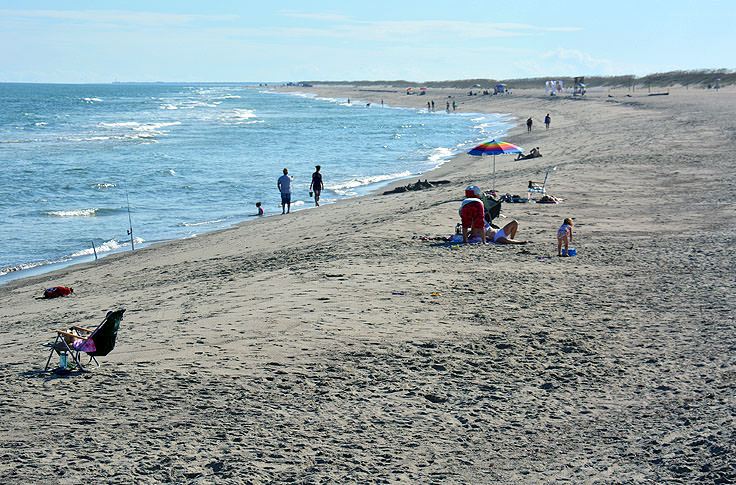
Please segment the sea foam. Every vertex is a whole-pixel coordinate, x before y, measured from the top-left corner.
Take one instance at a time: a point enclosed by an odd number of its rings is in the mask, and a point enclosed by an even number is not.
[[[59,217],[90,217],[95,216],[98,210],[97,208],[92,208],[88,209],[71,210],[61,211],[43,211],[39,213],[42,215],[52,216]]]

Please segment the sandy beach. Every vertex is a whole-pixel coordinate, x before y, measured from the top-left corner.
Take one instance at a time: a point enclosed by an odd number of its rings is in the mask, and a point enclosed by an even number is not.
[[[318,86],[290,89],[365,103],[422,108],[432,99],[439,110],[455,100],[459,112],[502,112],[518,124],[504,141],[542,150],[543,158],[516,162],[511,155],[496,157],[497,190],[525,196],[528,180],[541,180],[549,166],[548,192],[565,200],[560,204],[504,204],[499,225],[516,218],[527,246],[467,245],[457,248],[437,238],[453,234],[465,185],[492,186],[491,158],[461,155],[420,178],[452,182],[424,191],[360,197],[312,209],[250,221],[235,228],[113,256],[0,286],[0,347],[5,351],[0,406],[0,483],[337,483],[736,483],[735,177],[736,90],[669,89],[669,96],[647,96],[647,91],[592,90],[583,98],[545,96],[542,89],[505,96],[468,96],[463,89],[429,89],[426,96],[407,96],[401,87]],[[49,353],[41,346],[70,324],[93,325],[116,308],[127,308],[115,350],[91,373],[60,376],[41,372]],[[574,218],[575,258],[557,258],[555,235],[565,216]],[[39,300],[45,287],[73,286],[74,297]],[[547,112],[553,121],[547,131],[542,122]],[[529,134],[523,121],[535,119]]]

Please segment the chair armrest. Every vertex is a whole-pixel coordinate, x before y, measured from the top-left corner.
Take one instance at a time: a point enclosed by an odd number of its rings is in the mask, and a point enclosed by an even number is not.
[[[57,334],[68,336],[77,339],[85,340],[89,339],[89,336],[80,336],[76,334],[73,333],[60,330],[56,330]]]
[[[71,328],[82,331],[88,333],[92,333],[93,331],[82,327],[76,326],[72,326]]]

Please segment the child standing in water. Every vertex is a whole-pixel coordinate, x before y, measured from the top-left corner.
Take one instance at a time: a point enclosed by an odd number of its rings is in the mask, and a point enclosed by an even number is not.
[[[557,233],[558,251],[558,256],[568,256],[568,244],[573,241],[573,228],[574,224],[571,218],[567,218],[563,220],[563,225],[559,228]],[[564,243],[564,254],[561,250]]]

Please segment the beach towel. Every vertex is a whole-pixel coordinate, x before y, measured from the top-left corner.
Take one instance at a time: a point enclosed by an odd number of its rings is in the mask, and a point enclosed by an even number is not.
[[[463,239],[462,234],[454,234],[449,238],[449,242],[454,243],[462,243]],[[468,239],[468,243],[481,243],[482,241],[480,235],[477,235],[476,237]]]
[[[76,350],[83,352],[89,353],[93,353],[97,350],[93,339],[89,339],[87,340],[76,340],[72,343],[72,347]]]
[[[463,242],[462,235],[460,234],[454,234],[449,238],[449,242],[454,243],[461,243]],[[477,235],[476,237],[468,239],[468,243],[482,243],[481,235]],[[488,243],[503,244],[501,243],[488,240],[487,243]]]

